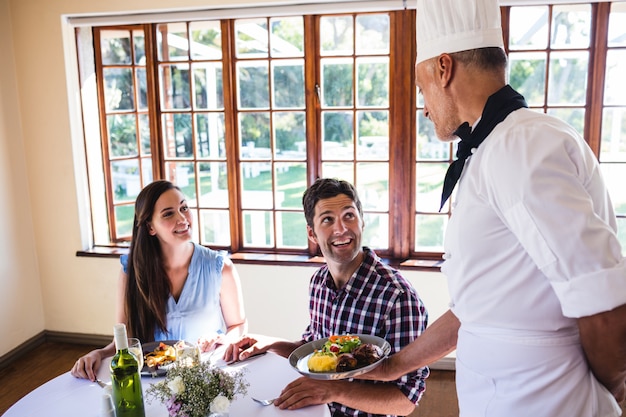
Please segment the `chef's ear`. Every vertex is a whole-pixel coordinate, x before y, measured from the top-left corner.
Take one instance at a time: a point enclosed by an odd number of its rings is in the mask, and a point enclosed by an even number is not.
[[[447,53],[443,53],[435,59],[435,73],[438,81],[441,87],[447,87],[451,81],[454,71],[455,62],[453,58]]]
[[[151,236],[155,236],[156,235],[156,231],[152,226],[150,222],[146,222],[146,228],[148,232]]]

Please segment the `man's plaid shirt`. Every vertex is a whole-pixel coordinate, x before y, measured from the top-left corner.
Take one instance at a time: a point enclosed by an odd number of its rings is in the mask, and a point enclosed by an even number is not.
[[[426,309],[412,285],[394,269],[384,264],[371,249],[364,247],[365,256],[361,265],[344,287],[337,290],[326,264],[311,277],[309,306],[311,321],[302,338],[307,342],[339,334],[368,334],[380,337],[388,341],[391,346],[391,353],[397,352],[418,337],[426,328],[428,316]],[[406,395],[409,400],[417,404],[425,388],[424,380],[429,375],[429,369],[425,367],[408,374],[393,382]],[[370,417],[375,415],[346,407],[337,402],[329,404],[333,417],[346,416]],[[354,383],[382,383],[373,381],[354,380]]]

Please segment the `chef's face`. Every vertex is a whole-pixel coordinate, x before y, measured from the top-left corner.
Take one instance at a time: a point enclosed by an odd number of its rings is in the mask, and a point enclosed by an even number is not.
[[[438,138],[443,141],[449,141],[457,139],[454,133],[461,123],[458,119],[456,106],[449,93],[449,89],[443,87],[438,76],[439,72],[436,66],[437,57],[416,64],[416,83],[420,93],[423,97],[424,108],[423,110],[424,116],[431,120],[434,124],[435,132]]]

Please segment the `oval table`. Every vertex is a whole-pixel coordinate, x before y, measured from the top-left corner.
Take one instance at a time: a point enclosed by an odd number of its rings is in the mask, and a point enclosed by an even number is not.
[[[250,398],[275,398],[288,383],[301,375],[291,367],[285,358],[272,353],[268,353],[236,364],[228,365],[227,368],[235,369],[246,369],[245,377],[249,384],[246,395],[237,397],[231,405],[229,417],[270,417],[274,416],[285,417],[331,417],[327,405],[312,406],[296,410],[281,410],[273,405],[261,406]],[[2,417],[25,417],[29,416],[50,417],[100,417],[103,389],[97,383],[82,379],[75,378],[66,372],[35,389],[16,403],[4,413]],[[154,399],[147,398],[144,393],[150,385],[163,379],[143,376],[142,383],[147,417],[169,417],[165,405]],[[104,361],[97,375],[101,381],[110,383],[108,368],[109,361]],[[220,358],[214,364],[218,366],[225,366]],[[219,351],[210,357],[218,357]]]

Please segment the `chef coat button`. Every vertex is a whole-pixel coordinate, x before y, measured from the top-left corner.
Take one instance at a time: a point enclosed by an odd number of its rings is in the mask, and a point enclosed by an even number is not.
[[[442,259],[447,260],[451,258],[451,254],[447,253],[443,253],[442,258]]]
[[[456,201],[451,204],[452,209],[455,209],[457,205]]]
[[[477,148],[471,148],[470,152],[473,154],[477,151]]]
[[[455,303],[453,302],[451,302],[448,304],[449,308],[453,308],[455,305]]]

